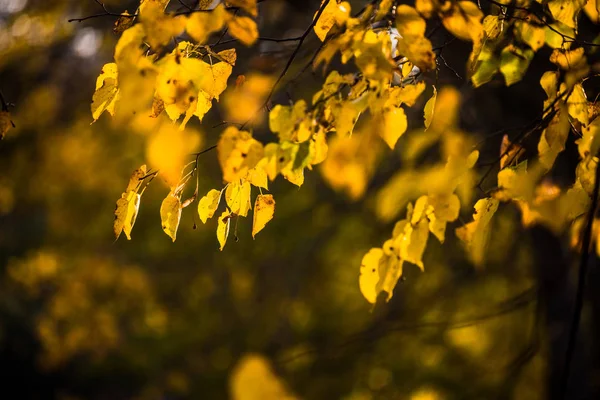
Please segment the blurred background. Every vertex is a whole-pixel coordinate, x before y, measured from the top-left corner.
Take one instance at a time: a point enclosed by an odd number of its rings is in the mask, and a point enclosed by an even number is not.
[[[474,269],[451,231],[469,220],[473,210],[464,208],[460,220],[449,228],[445,245],[430,239],[424,260],[425,272],[409,264],[391,302],[371,308],[357,288],[361,256],[388,238],[394,225],[375,218],[373,197],[401,166],[402,139],[394,152],[373,143],[369,160],[370,179],[357,197],[332,189],[317,168],[299,189],[280,178],[269,186],[277,201],[275,219],[252,241],[250,220],[239,220],[236,242],[231,235],[223,252],[218,251],[215,220],[200,224],[194,206],[185,209],[175,244],[161,230],[159,206],[169,189],[157,178],[145,193],[131,240],[114,240],[112,229],[114,207],[133,170],[146,162],[147,134],[134,123],[118,123],[105,114],[93,125],[89,106],[101,66],[111,61],[118,36],[112,32],[115,17],[100,17],[77,23],[66,20],[104,12],[94,0],[0,0],[0,88],[16,125],[0,143],[0,372],[1,398],[70,399],[228,399],[231,372],[240,358],[249,353],[262,354],[291,393],[306,399],[551,399],[562,370],[573,299],[572,277],[577,260],[563,241],[540,228],[523,231],[515,208],[502,207],[496,217],[486,269]],[[551,67],[534,63],[523,82],[506,89],[501,79],[474,91],[465,80],[464,64],[471,45],[456,41],[444,47],[439,71],[423,78],[430,84],[457,86],[463,95],[462,126],[482,142],[482,162],[497,158],[502,135],[492,134],[500,129],[526,124],[541,111],[543,97],[538,78]],[[596,345],[599,302],[590,292],[584,314],[569,398],[598,398],[600,378]],[[259,24],[262,37],[294,37],[308,26],[319,2],[271,0],[262,3]],[[254,71],[277,75],[289,57],[290,46],[260,43],[249,49],[238,46],[238,61],[231,78]],[[223,127],[214,127],[224,119],[216,104],[201,125],[195,119],[187,125],[199,138],[195,152],[216,143]],[[274,104],[307,98],[318,90],[324,76],[308,72],[274,97]],[[200,193],[221,186],[221,172],[213,151],[200,157]],[[289,76],[297,75],[318,47],[318,40],[311,34]],[[104,3],[111,12],[136,11],[137,2],[111,0]],[[422,109],[428,94],[408,113],[410,128],[422,127]],[[265,124],[254,127],[256,138],[270,141]],[[435,48],[448,40],[442,30],[431,37]],[[558,160],[568,166],[577,161],[567,154]],[[590,275],[590,287],[599,279],[595,270]],[[353,1],[356,11],[365,2]]]

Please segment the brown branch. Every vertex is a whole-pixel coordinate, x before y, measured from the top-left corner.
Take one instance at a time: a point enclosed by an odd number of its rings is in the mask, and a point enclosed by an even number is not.
[[[566,399],[572,361],[574,354],[584,300],[585,287],[588,265],[590,257],[590,247],[592,236],[592,229],[599,196],[600,178],[600,165],[597,164],[596,168],[594,188],[592,196],[592,203],[587,217],[587,221],[583,235],[582,253],[581,255],[578,274],[578,279],[573,318],[570,329],[565,359],[565,366],[561,384],[561,394],[560,398]]]

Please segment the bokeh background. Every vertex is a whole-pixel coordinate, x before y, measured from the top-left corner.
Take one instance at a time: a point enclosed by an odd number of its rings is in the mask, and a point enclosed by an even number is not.
[[[363,254],[389,237],[393,225],[376,220],[373,198],[401,166],[402,139],[394,152],[373,145],[373,174],[364,194],[357,199],[332,189],[317,170],[309,174],[302,189],[278,179],[270,186],[277,202],[275,219],[252,241],[250,220],[238,222],[236,242],[232,236],[223,252],[218,251],[215,220],[201,225],[192,206],[185,209],[175,244],[161,231],[159,205],[169,189],[157,179],[145,192],[131,241],[114,239],[112,228],[114,206],[134,169],[146,162],[147,135],[133,124],[117,123],[105,115],[93,125],[89,106],[101,65],[111,61],[117,37],[112,31],[113,17],[101,17],[78,23],[66,20],[103,12],[94,0],[0,0],[0,88],[16,124],[0,144],[0,398],[52,399],[228,399],[231,372],[240,358],[249,353],[262,354],[291,392],[304,399],[551,399],[561,374],[573,299],[573,274],[577,259],[560,239],[541,229],[521,230],[515,208],[502,207],[497,216],[486,268],[477,271],[450,230],[444,245],[431,238],[424,258],[425,272],[409,264],[391,302],[371,308],[358,289],[358,271]],[[465,80],[464,65],[470,46],[455,42],[445,45],[439,71],[423,78],[430,83],[455,85],[464,96],[460,123],[481,142],[482,160],[492,160],[499,154],[500,130],[526,124],[541,111],[543,94],[538,82],[547,65],[534,63],[523,82],[506,89],[500,80],[474,91]],[[570,389],[571,398],[597,398],[600,389],[596,338],[599,303],[593,293],[588,294]],[[260,34],[271,37],[297,36],[309,24],[319,2],[270,0],[261,5]],[[261,44],[249,49],[238,47],[238,63],[231,78],[250,71],[278,74],[291,50],[285,45]],[[308,97],[318,89],[323,75],[308,73],[274,97],[275,104]],[[216,105],[201,125],[195,120],[187,125],[201,137],[196,150],[215,144],[223,127],[214,127],[224,118]],[[221,186],[221,175],[214,151],[200,157],[200,192]],[[317,39],[311,35],[290,75],[297,74],[318,46]],[[422,125],[424,97],[409,115],[411,129]],[[110,11],[136,10],[136,1],[105,1]],[[257,139],[269,141],[265,125],[254,127]],[[468,221],[472,212],[467,206],[452,229]],[[435,48],[447,40],[443,31],[431,37]],[[566,154],[558,160],[567,167],[577,161]],[[598,282],[598,272],[591,271],[590,286]],[[558,181],[573,179],[559,174]]]

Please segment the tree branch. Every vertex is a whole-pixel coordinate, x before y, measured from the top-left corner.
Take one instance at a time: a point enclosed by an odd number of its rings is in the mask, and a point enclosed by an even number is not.
[[[567,399],[567,393],[572,361],[574,355],[583,305],[584,301],[585,285],[588,265],[590,257],[590,248],[593,224],[596,211],[599,194],[600,178],[600,166],[597,162],[595,177],[594,189],[592,197],[592,203],[587,217],[587,221],[583,235],[582,253],[580,260],[576,293],[574,314],[570,329],[565,359],[565,364],[561,387],[561,393],[560,398]]]

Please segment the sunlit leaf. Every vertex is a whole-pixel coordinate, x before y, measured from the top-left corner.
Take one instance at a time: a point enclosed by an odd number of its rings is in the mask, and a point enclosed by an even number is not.
[[[257,196],[255,203],[253,221],[252,234],[253,238],[260,232],[273,217],[275,209],[275,201],[272,195],[269,194],[265,195],[261,195],[263,194]]]
[[[262,144],[253,138],[249,132],[239,130],[235,127],[231,126],[224,130],[217,145],[217,150],[218,158],[223,174],[223,180],[226,182],[231,182],[237,179],[245,178],[250,169],[254,168],[263,156],[264,152]]]
[[[380,279],[380,269],[381,263],[385,261],[383,251],[381,248],[372,248],[369,252],[364,255],[361,263],[359,281],[359,285],[361,292],[367,301],[372,304],[375,304],[379,291],[377,290]]]
[[[237,39],[242,43],[247,46],[252,45],[258,38],[258,29],[255,21],[248,17],[243,16],[241,17],[235,17],[230,20],[228,24],[228,31],[230,35]]]
[[[191,13],[186,23],[186,31],[197,43],[204,44],[211,34],[222,29],[227,20],[227,13],[223,4],[219,3],[211,12],[201,12]]]
[[[96,81],[96,89],[92,97],[91,110],[94,121],[96,121],[104,111],[106,111],[113,116],[115,115],[115,106],[119,96],[119,90],[117,86],[117,64],[113,63],[109,63],[104,65]]]
[[[204,224],[210,218],[212,218],[219,205],[222,192],[215,189],[211,189],[208,193],[199,200],[198,207],[198,211],[200,219]]]
[[[499,201],[493,198],[485,198],[479,200],[475,205],[475,214],[473,215],[474,221],[469,223],[462,227],[456,229],[456,234],[466,244],[471,259],[476,265],[481,266],[485,260],[491,228],[491,221],[493,216],[498,209]]]
[[[230,378],[229,387],[232,400],[295,400],[296,398],[285,386],[273,371],[268,361],[263,356],[252,354],[248,354],[241,358],[233,369]]]
[[[400,136],[406,131],[408,124],[406,115],[401,107],[394,107],[383,114],[383,125],[380,134],[383,139],[391,149],[394,149],[396,143]]]
[[[424,107],[423,113],[424,115],[424,121],[425,129],[429,128],[431,124],[433,118],[435,107],[437,95],[437,90],[435,86],[433,86],[433,91],[434,91],[432,96],[427,102]]]
[[[163,201],[160,208],[160,213],[163,231],[174,241],[176,240],[176,236],[181,217],[182,210],[180,197],[171,192],[170,192]]]
[[[226,243],[228,237],[230,225],[230,221],[232,217],[230,210],[225,210],[218,219],[218,224],[216,234],[217,232],[217,238],[220,245],[220,250],[222,251]]]
[[[507,87],[521,80],[525,74],[530,63],[534,55],[533,51],[529,49],[523,49],[513,46],[508,46],[503,49],[500,58],[500,65],[499,67],[500,71],[504,76]]]
[[[251,184],[244,180],[242,181],[234,181],[229,183],[225,192],[225,199],[232,214],[234,214],[245,217],[251,207]]]
[[[10,129],[14,127],[14,123],[12,121],[10,113],[7,111],[0,111],[0,140],[4,138],[6,134]]]
[[[481,22],[483,15],[482,11],[477,6],[474,2],[468,1],[458,1],[450,11],[442,17],[442,21],[445,28],[454,35],[462,40],[473,41],[478,39],[483,28]]]
[[[349,2],[343,2],[339,3],[335,0],[329,0],[328,3],[314,26],[314,30],[316,34],[321,41],[324,41],[328,33],[336,24],[341,25],[349,18],[351,8]]]

